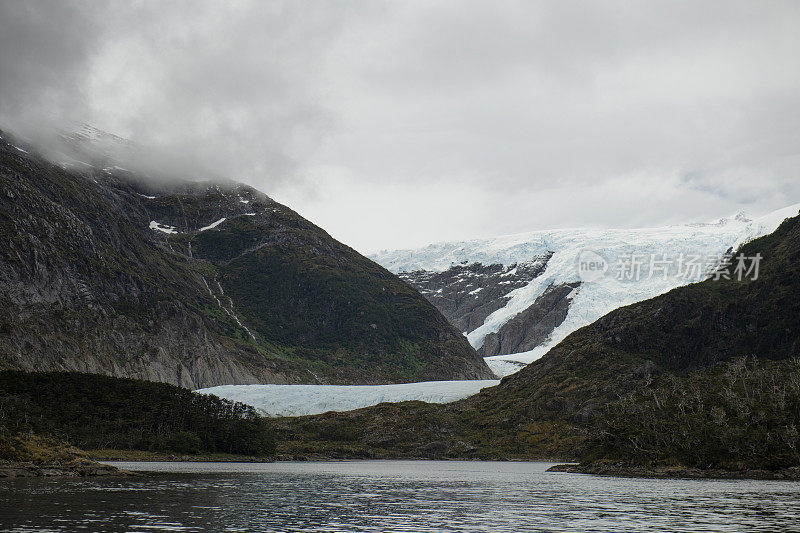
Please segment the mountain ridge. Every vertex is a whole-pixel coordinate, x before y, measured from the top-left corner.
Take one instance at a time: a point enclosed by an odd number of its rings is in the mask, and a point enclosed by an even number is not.
[[[191,388],[236,383],[381,383],[447,379],[492,378],[492,374],[462,336],[418,293],[389,273],[284,206],[252,188],[233,182],[158,181],[120,168],[52,164],[4,132],[0,136],[0,226],[6,246],[0,258],[0,368],[39,370],[76,370],[170,382]]]

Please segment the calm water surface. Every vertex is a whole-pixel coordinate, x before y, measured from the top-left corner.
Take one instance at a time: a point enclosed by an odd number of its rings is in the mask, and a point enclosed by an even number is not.
[[[156,472],[138,479],[46,479],[0,480],[0,531],[125,531],[129,532],[184,531],[341,532],[345,531],[446,532],[484,532],[563,531],[588,532],[625,531],[800,531],[800,483],[772,481],[660,480],[624,479],[544,472],[549,463],[400,461],[355,461],[318,463],[113,463],[125,469]]]

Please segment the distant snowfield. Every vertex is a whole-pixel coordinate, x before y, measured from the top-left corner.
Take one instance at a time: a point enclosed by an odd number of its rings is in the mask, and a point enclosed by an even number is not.
[[[416,400],[432,403],[447,403],[459,400],[478,393],[481,389],[499,384],[499,380],[470,380],[466,381],[437,381],[401,384],[357,386],[315,385],[225,385],[196,390],[202,394],[209,394],[250,405],[256,408],[260,414],[268,416],[299,416],[324,413],[330,411],[347,411],[375,405],[384,402],[398,402]]]
[[[796,204],[753,220],[743,213],[714,223],[638,229],[570,229],[543,231],[461,242],[438,243],[414,250],[383,251],[369,257],[394,273],[421,270],[440,272],[458,264],[478,262],[484,265],[501,264],[508,266],[530,260],[549,252],[553,253],[543,273],[525,286],[510,292],[504,306],[488,316],[482,325],[465,334],[475,349],[482,347],[486,335],[498,331],[507,322],[526,309],[550,287],[578,281],[583,283],[569,296],[571,303],[566,318],[553,332],[547,341],[528,352],[486,358],[487,364],[499,377],[515,372],[542,356],[572,332],[595,321],[612,310],[657,296],[679,286],[704,280],[707,275],[707,268],[681,276],[677,274],[679,257],[700,256],[709,267],[727,251],[753,239],[773,232],[785,218],[797,216],[800,204]],[[598,279],[582,279],[578,268],[579,256],[589,250],[608,264],[609,271]],[[640,279],[617,279],[612,269],[635,255],[645,262]],[[672,261],[673,272],[650,275],[648,262],[652,258]]]

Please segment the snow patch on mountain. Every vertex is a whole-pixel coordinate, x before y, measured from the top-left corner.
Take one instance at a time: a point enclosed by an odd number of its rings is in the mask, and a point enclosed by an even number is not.
[[[162,224],[156,221],[151,221],[148,227],[152,230],[154,230],[169,234],[177,234],[178,232],[176,228],[168,225]]]
[[[199,231],[204,231],[216,228],[217,226],[221,224],[227,220],[228,219],[224,217],[220,219],[207,226],[200,228]]]
[[[447,403],[459,400],[478,393],[481,389],[499,384],[499,380],[468,380],[464,381],[440,381],[367,386],[307,385],[225,385],[196,390],[202,394],[211,394],[255,407],[264,416],[300,416],[324,413],[330,411],[347,411],[375,405],[385,402],[397,402],[417,400],[432,403]]]

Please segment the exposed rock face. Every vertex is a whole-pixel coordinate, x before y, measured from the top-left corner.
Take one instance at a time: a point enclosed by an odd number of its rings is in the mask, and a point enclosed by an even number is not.
[[[530,262],[506,267],[500,264],[484,265],[478,263],[455,265],[443,272],[430,272],[422,270],[411,272],[402,272],[398,275],[420,291],[427,299],[437,307],[448,320],[463,332],[469,332],[481,325],[490,314],[506,304],[510,292],[525,285],[544,270],[549,256],[545,256]]]
[[[498,332],[486,334],[483,346],[479,349],[479,353],[484,356],[504,355],[529,351],[545,342],[553,331],[565,320],[570,304],[570,294],[581,285],[578,281],[550,287],[529,307],[504,324]]]
[[[484,265],[477,263],[455,265],[442,272],[430,272],[421,270],[397,274],[420,291],[448,320],[462,331],[469,332],[481,326],[489,315],[506,305],[512,291],[524,287],[544,271],[552,254],[546,254],[531,261],[506,267],[500,264]],[[477,352],[485,357],[528,351],[546,341],[555,328],[565,320],[571,301],[570,295],[581,283],[575,282],[550,287],[528,307],[503,325],[500,330],[487,334]]]
[[[43,160],[30,147],[18,148],[0,135],[0,368],[39,370],[78,370],[167,382],[193,388],[227,384],[268,383],[379,383],[447,379],[485,379],[493,375],[463,337],[427,301],[395,276],[337,241],[299,215],[252,188],[231,182],[159,182],[116,168],[77,167],[63,168]]]

